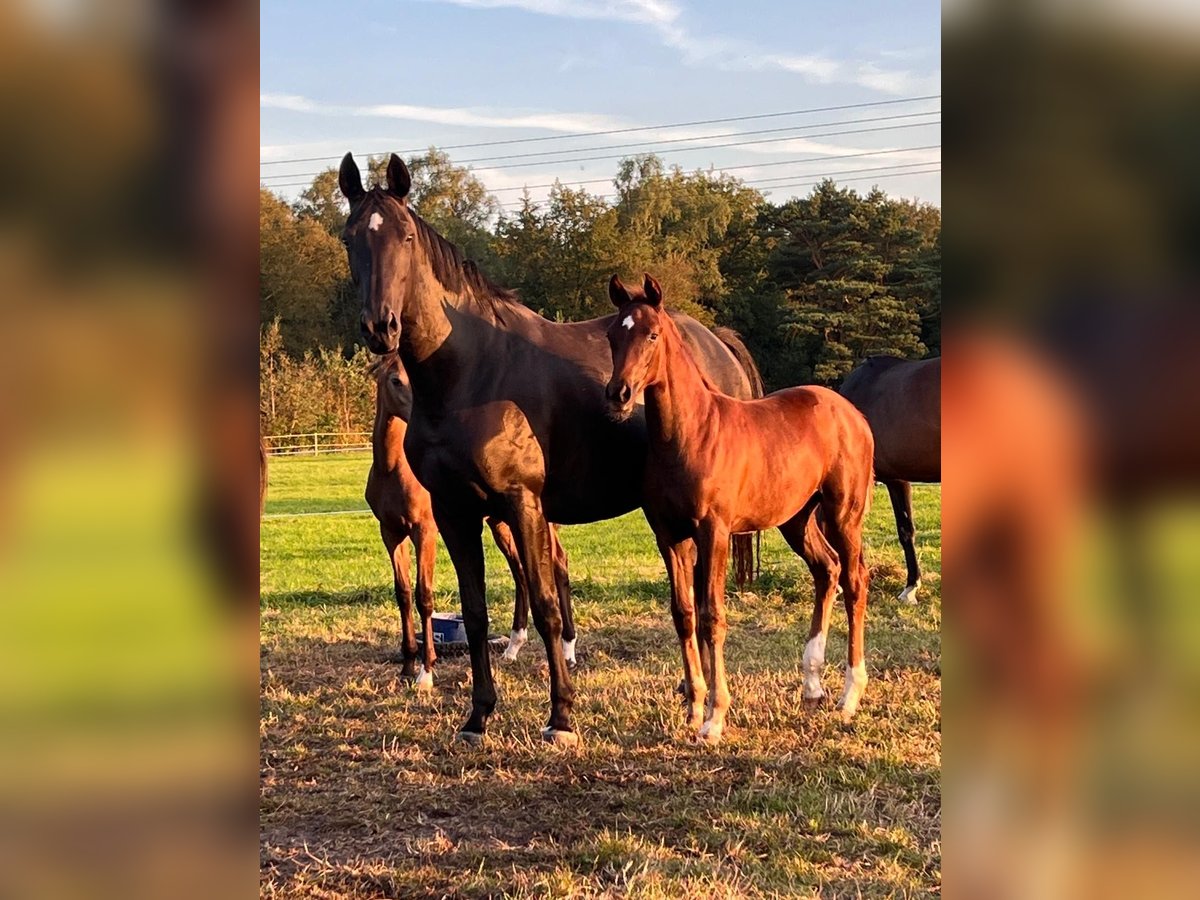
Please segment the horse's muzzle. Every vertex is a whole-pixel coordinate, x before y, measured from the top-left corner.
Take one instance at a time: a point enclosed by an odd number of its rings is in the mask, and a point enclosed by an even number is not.
[[[635,406],[632,387],[626,382],[614,379],[607,384],[606,391],[606,399],[610,417],[617,421],[623,421],[629,418],[632,414]]]
[[[360,318],[361,330],[366,343],[371,352],[382,355],[396,350],[398,346],[399,334],[399,322],[394,312],[385,308],[378,319],[374,319],[364,312]]]

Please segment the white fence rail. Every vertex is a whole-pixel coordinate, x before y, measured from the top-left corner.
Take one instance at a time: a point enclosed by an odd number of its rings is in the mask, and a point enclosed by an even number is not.
[[[371,450],[371,432],[318,432],[298,434],[272,435],[263,436],[269,455],[292,455],[309,454],[314,455],[354,451]]]

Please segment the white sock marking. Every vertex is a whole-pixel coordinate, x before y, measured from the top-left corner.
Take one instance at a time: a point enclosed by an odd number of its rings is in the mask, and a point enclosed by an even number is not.
[[[383,221],[382,215],[378,212],[373,212],[368,221],[368,228],[372,231],[378,231]]]
[[[855,666],[847,665],[845,675],[845,687],[839,706],[842,710],[843,718],[848,720],[854,715],[865,688],[868,679],[864,660]]]
[[[631,315],[627,315],[622,321],[622,326],[628,330],[632,330],[635,324],[633,319]]]
[[[418,675],[415,681],[416,688],[432,688],[434,684],[434,677],[432,672],[427,670],[422,663],[420,667]]]
[[[919,579],[913,586],[906,586],[898,596],[901,601],[910,604],[917,604],[917,593],[922,584]]]
[[[576,640],[572,639],[571,641],[562,640],[562,647],[564,656],[567,663],[571,664],[576,662],[575,649]]]
[[[802,698],[811,700],[818,699],[824,696],[824,692],[821,686],[820,677],[825,658],[826,633],[821,632],[806,643],[802,660],[803,682]]]
[[[714,743],[720,739],[723,731],[723,724],[718,724],[715,720],[709,719],[703,723],[699,731],[699,738],[705,741]]]
[[[528,629],[522,628],[523,629],[511,631],[508,645],[503,654],[503,660],[511,661],[516,659],[520,651],[528,639]]]

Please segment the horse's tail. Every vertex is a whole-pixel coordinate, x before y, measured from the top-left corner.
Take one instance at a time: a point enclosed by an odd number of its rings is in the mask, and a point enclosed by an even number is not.
[[[735,582],[739,590],[757,577],[761,569],[761,531],[731,535],[731,552]],[[750,383],[751,399],[764,397],[764,386],[761,374],[750,352],[736,331],[720,326],[712,328],[714,334],[729,350],[745,373]]]

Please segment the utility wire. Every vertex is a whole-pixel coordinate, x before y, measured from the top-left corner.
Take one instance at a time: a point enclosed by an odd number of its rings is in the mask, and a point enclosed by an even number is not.
[[[464,159],[454,163],[458,165],[578,153],[600,150],[615,150],[639,147],[653,147],[734,137],[739,137],[795,131],[799,129],[817,128],[917,118],[940,114],[940,109],[890,116],[871,117],[798,126],[794,125],[768,129],[701,135],[671,139],[635,142],[622,144],[540,151],[528,153]],[[261,180],[300,177],[300,173],[282,173],[284,174],[262,176]],[[795,135],[796,138],[803,138],[807,135]],[[727,143],[714,146],[729,146]]]
[[[440,150],[461,149],[520,144],[629,133],[649,130],[746,121],[842,110],[892,105],[940,99],[940,94],[812,108],[666,124],[638,126],[605,130],[576,132],[545,136],[442,146]],[[266,166],[303,162],[335,161],[342,158],[338,156],[311,157],[261,161],[259,165]],[[404,155],[424,152],[428,147],[397,151]],[[366,155],[379,155],[392,151],[382,151]]]
[[[738,147],[790,140],[810,140],[816,138],[888,131],[935,125],[941,125],[940,120],[937,121],[857,129],[823,132],[779,138],[769,138],[750,141],[692,147],[671,148],[660,152],[665,154]],[[582,162],[625,158],[628,154],[618,153],[554,160],[545,160],[489,166],[490,169],[510,169],[553,164],[566,165]],[[264,186],[278,188],[311,185],[311,180],[305,181],[270,184]],[[463,163],[472,162],[466,159]]]

